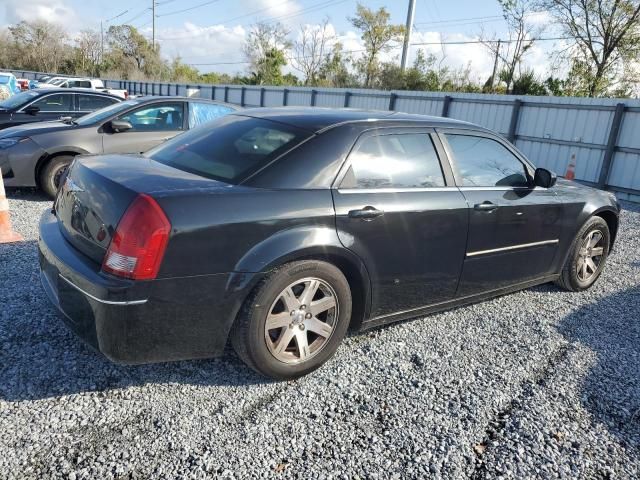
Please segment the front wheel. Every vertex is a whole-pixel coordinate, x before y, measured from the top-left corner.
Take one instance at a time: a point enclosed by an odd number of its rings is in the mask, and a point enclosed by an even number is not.
[[[318,261],[300,261],[287,264],[274,271],[261,282],[246,302],[231,333],[231,342],[236,352],[244,362],[259,373],[275,379],[286,380],[302,376],[318,368],[334,354],[347,331],[351,315],[352,301],[349,285],[341,271],[329,263]]]
[[[55,157],[48,161],[48,162],[42,170],[40,176],[40,186],[47,195],[52,198],[56,196],[60,183],[74,158],[73,156],[67,155],[61,155]]]
[[[576,236],[560,276],[556,282],[561,287],[571,291],[581,291],[590,288],[595,282],[602,272],[608,255],[610,244],[610,232],[607,224],[601,217],[593,216],[585,223]]]

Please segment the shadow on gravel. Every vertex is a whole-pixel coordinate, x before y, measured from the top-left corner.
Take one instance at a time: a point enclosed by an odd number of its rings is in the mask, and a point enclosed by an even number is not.
[[[585,408],[615,436],[630,449],[640,449],[640,285],[605,297],[596,303],[586,305],[564,319],[559,326],[560,332],[570,341],[577,341],[597,352],[598,360],[583,383],[582,402]]]
[[[37,245],[35,240],[11,244],[0,244],[0,399],[10,401],[48,398],[85,392],[110,390],[148,384],[179,384],[198,386],[244,386],[271,383],[246,367],[231,350],[219,359],[132,366],[115,365],[86,345],[68,330],[47,298],[40,284],[38,266]]]
[[[54,201],[41,191],[35,188],[25,187],[21,188],[13,187],[5,187],[6,193],[7,198],[14,200],[34,201],[36,202],[49,201],[53,202]]]

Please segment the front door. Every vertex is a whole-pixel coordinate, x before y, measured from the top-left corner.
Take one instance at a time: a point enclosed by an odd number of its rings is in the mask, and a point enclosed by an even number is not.
[[[75,115],[75,101],[73,93],[52,93],[43,96],[37,100],[27,105],[14,114],[13,119],[13,124],[16,125],[38,121],[53,121],[58,120],[62,117],[71,116]],[[25,110],[32,112],[27,114]]]
[[[450,169],[447,164],[441,165],[431,132],[425,129],[380,129],[363,134],[350,154],[337,187],[333,191],[338,235],[342,243],[361,258],[367,269],[372,283],[371,318],[380,317],[397,312],[410,310],[454,298],[464,256],[467,231],[467,207],[464,197],[454,185]]]
[[[532,186],[532,168],[526,164],[516,151],[500,138],[489,134],[464,132],[442,131],[441,138],[449,154],[456,180],[469,206],[469,233],[463,271],[457,295],[463,297],[541,278],[551,273],[552,263],[558,250],[563,206],[553,190]]]
[[[105,126],[102,133],[104,153],[142,153],[184,131],[185,127],[184,102],[178,101],[155,103],[135,109],[121,115],[116,119],[129,122],[132,127],[129,131],[113,132]]]

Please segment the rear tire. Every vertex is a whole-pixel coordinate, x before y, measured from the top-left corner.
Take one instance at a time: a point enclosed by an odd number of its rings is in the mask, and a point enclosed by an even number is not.
[[[326,262],[310,260],[289,263],[278,268],[261,281],[246,301],[231,332],[231,343],[240,358],[249,366],[259,373],[273,379],[284,380],[294,379],[312,372],[333,356],[347,331],[351,317],[352,301],[351,292],[347,280],[338,268]]]
[[[50,159],[40,173],[39,183],[41,188],[49,197],[53,198],[56,196],[59,186],[59,182],[65,175],[65,173],[74,158],[72,155],[60,155]]]
[[[586,290],[594,284],[602,272],[609,252],[610,242],[610,233],[607,223],[600,217],[592,216],[583,226],[576,235],[562,271],[555,283],[562,288],[576,292]]]

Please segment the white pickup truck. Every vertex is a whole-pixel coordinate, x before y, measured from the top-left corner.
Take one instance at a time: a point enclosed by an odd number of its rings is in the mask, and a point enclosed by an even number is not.
[[[101,79],[79,78],[56,78],[54,82],[41,83],[37,86],[40,88],[78,88],[89,89],[97,91],[104,92],[126,99],[128,98],[128,91],[119,89],[106,89]]]

